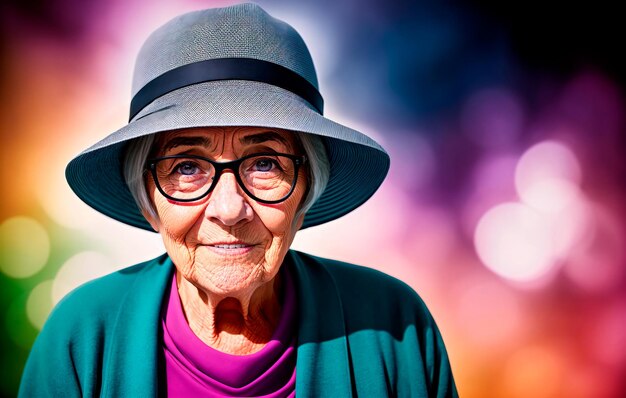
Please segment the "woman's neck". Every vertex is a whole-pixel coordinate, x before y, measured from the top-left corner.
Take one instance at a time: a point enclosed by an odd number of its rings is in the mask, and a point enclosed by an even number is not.
[[[194,334],[207,345],[222,352],[235,355],[245,355],[257,352],[263,348],[270,340],[278,324],[281,310],[280,299],[281,283],[279,274],[272,280],[250,292],[244,292],[234,296],[218,296],[199,288],[177,273],[177,284],[183,310],[188,323]]]

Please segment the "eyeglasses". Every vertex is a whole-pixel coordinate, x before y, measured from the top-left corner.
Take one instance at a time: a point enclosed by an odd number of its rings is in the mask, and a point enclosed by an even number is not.
[[[255,153],[229,162],[216,162],[204,157],[193,155],[175,155],[162,157],[149,160],[147,165],[151,173],[157,188],[165,198],[180,202],[191,202],[201,199],[209,194],[215,187],[224,170],[228,169],[232,170],[239,185],[245,193],[253,199],[262,203],[273,204],[285,201],[292,193],[297,183],[299,167],[306,161],[307,157],[280,153]]]

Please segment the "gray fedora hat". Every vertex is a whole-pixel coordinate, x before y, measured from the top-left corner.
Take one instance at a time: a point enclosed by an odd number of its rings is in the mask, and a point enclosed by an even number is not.
[[[71,188],[83,201],[98,211],[124,223],[151,231],[151,227],[141,213],[124,180],[122,160],[125,147],[131,139],[151,134],[184,128],[218,126],[252,126],[284,129],[321,136],[330,162],[330,177],[326,189],[305,215],[303,228],[325,223],[342,216],[364,203],[381,185],[389,169],[389,157],[382,147],[368,136],[323,117],[323,104],[312,59],[302,38],[291,26],[272,17],[255,4],[242,4],[234,6],[191,12],[175,18],[152,33],[139,52],[134,71],[130,119],[129,123],[78,155],[66,167],[66,178]]]

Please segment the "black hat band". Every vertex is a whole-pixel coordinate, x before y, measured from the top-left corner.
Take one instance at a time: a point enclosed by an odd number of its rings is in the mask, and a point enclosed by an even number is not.
[[[248,58],[220,58],[195,62],[172,69],[155,78],[142,87],[132,99],[130,107],[130,121],[134,118],[143,108],[156,99],[170,92],[183,87],[204,82],[224,80],[246,80],[267,83],[287,90],[299,96],[311,104],[319,113],[323,115],[323,98],[317,89],[307,80],[297,73],[285,67],[271,62]]]

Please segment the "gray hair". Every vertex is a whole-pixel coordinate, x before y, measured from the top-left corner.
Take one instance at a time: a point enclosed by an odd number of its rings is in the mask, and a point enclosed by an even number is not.
[[[146,162],[153,149],[156,133],[130,140],[123,155],[123,171],[125,180],[134,199],[142,213],[150,215],[154,220],[159,218],[148,195],[145,184]],[[320,136],[298,132],[293,132],[302,146],[307,157],[307,170],[308,194],[296,214],[294,221],[307,212],[322,194],[329,180],[330,174],[330,165],[323,142]]]

